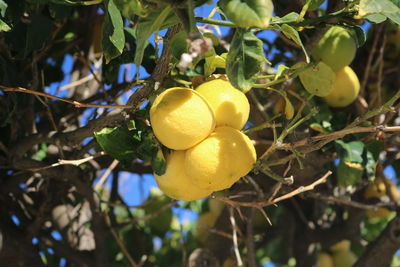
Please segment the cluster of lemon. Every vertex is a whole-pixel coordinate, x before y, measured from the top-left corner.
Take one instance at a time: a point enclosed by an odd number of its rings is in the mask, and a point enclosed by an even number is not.
[[[317,267],[351,267],[355,263],[357,259],[353,252],[350,249],[350,240],[343,240],[330,247],[329,252],[319,252],[317,260]]]
[[[336,76],[332,91],[326,96],[324,98],[328,104],[333,107],[345,107],[351,104],[357,97],[359,93],[360,87],[359,79],[353,70],[348,66],[353,60],[356,54],[357,46],[353,36],[344,28],[339,26],[332,26],[320,40],[313,52],[313,56],[316,60],[320,60],[329,66],[335,72]]]
[[[250,172],[256,160],[256,154],[254,146],[249,138],[240,131],[248,120],[250,105],[245,95],[223,79],[216,79],[202,84],[194,90],[186,88],[176,87],[168,89],[159,95],[155,100],[150,110],[150,120],[153,131],[158,141],[173,151],[166,157],[166,171],[162,176],[154,175],[160,189],[168,196],[175,199],[190,201],[204,198],[213,192],[225,189],[230,187],[243,176]]]

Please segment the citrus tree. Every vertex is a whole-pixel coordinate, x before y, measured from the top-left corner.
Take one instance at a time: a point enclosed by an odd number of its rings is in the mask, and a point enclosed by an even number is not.
[[[396,0],[226,0],[212,1],[190,0],[0,0],[0,266],[303,266],[343,267],[354,266],[400,266],[400,257],[395,254],[400,247],[397,177],[400,173],[400,2]]]

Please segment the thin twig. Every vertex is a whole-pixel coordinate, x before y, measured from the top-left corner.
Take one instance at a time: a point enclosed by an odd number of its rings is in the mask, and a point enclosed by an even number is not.
[[[114,159],[110,165],[104,173],[99,180],[99,182],[94,186],[94,190],[98,190],[104,183],[115,167],[118,165],[119,161],[115,159]]]
[[[236,229],[236,223],[233,212],[233,207],[230,207],[229,209],[230,217],[230,221],[232,225],[233,237],[233,242],[235,255],[237,262],[238,266],[243,266],[243,262],[241,258],[238,246],[237,232]]]
[[[134,107],[133,105],[111,105],[91,104],[87,104],[76,101],[63,98],[52,95],[46,93],[35,91],[28,89],[20,87],[8,87],[0,85],[0,88],[4,90],[2,91],[9,92],[20,92],[30,94],[37,95],[49,98],[54,99],[71,104],[78,108],[86,108],[90,107],[101,108],[105,108],[124,109],[130,109]]]

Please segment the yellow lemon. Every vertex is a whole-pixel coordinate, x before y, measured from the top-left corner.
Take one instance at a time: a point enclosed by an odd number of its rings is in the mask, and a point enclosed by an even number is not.
[[[317,258],[317,267],[334,267],[334,265],[332,257],[327,253],[320,252],[322,253],[318,253]]]
[[[222,267],[236,267],[238,266],[235,259],[231,257],[227,258],[224,262]]]
[[[218,217],[218,215],[214,213],[210,212],[207,212],[200,215],[196,223],[196,225],[193,234],[199,241],[204,242],[207,238],[209,234],[209,230],[213,227]]]
[[[350,246],[351,244],[349,240],[343,240],[341,241],[340,241],[336,243],[330,247],[330,250],[333,252],[345,251],[350,249]]]
[[[180,150],[185,150],[197,144],[207,137],[215,129],[215,121],[213,111],[205,99],[193,90],[185,88],[179,88],[177,87],[168,89],[159,95],[155,100],[150,110],[150,120],[155,135],[162,144],[171,149]]]
[[[185,151],[174,151],[167,157],[166,166],[166,172],[160,176],[153,174],[159,187],[166,195],[174,199],[187,201],[198,200],[206,197],[212,193],[212,191],[199,188],[193,184],[189,176],[186,175],[184,169]]]
[[[324,98],[328,104],[333,107],[345,107],[351,104],[357,97],[359,93],[360,88],[360,84],[357,76],[352,69],[348,66],[347,66],[336,72],[336,76],[331,93]]]
[[[249,118],[250,106],[248,100],[244,93],[232,86],[230,82],[220,79],[216,79],[204,83],[197,87],[195,90],[207,100],[214,112],[216,121],[216,126],[229,126],[241,130]]]
[[[335,252],[332,256],[333,262],[335,267],[351,267],[355,263],[357,259],[355,255],[350,251],[346,250],[348,251],[343,251]]]
[[[370,198],[377,198],[379,199],[385,196],[388,196],[389,194],[387,190],[386,185],[386,184],[390,185],[388,189],[390,193],[390,196],[396,201],[400,200],[399,199],[399,193],[397,188],[389,179],[382,177],[378,177],[374,182],[369,185],[368,186],[366,190],[364,195],[367,199]],[[371,217],[384,218],[390,215],[391,211],[385,208],[382,207],[375,210],[367,210],[366,212],[367,216]]]
[[[355,40],[351,35],[345,28],[338,26],[334,26],[329,29],[321,39],[314,50],[313,53],[314,58],[322,61],[332,68],[335,72],[336,71],[350,64],[353,60],[355,56],[357,47]]]
[[[219,191],[230,187],[243,176],[250,172],[256,160],[256,154],[254,146],[248,137],[236,129],[229,127],[217,127],[211,135],[199,144],[186,151],[185,160],[185,169],[187,174],[192,178],[195,185],[206,190]]]

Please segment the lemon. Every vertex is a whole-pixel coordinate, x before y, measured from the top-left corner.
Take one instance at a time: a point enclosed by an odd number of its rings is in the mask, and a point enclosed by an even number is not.
[[[250,172],[256,160],[256,154],[254,146],[248,137],[236,129],[229,127],[217,127],[211,135],[199,144],[186,151],[185,160],[185,169],[187,174],[193,179],[193,183],[200,188],[208,190],[217,191],[228,188],[243,176]]]
[[[345,28],[338,26],[334,26],[329,29],[321,39],[314,50],[313,53],[314,58],[322,61],[332,68],[335,72],[336,71],[350,64],[353,60],[355,56],[357,47],[355,40],[351,35]]]
[[[209,229],[211,229],[214,225],[218,217],[218,215],[212,212],[207,212],[200,215],[196,223],[196,225],[193,234],[200,242],[204,242],[207,238],[209,233]]]
[[[357,76],[352,69],[348,66],[347,66],[336,72],[336,78],[333,84],[333,88],[330,94],[325,97],[324,98],[328,104],[333,107],[345,107],[349,105],[357,98],[360,88],[360,84]]]
[[[212,193],[212,191],[199,188],[195,186],[185,172],[184,169],[185,151],[174,151],[167,157],[166,164],[166,172],[161,176],[154,174],[154,176],[159,187],[165,194],[171,198],[179,200],[189,201],[202,199],[206,197]]]
[[[330,247],[330,250],[333,252],[345,251],[350,249],[350,246],[351,244],[349,240],[343,240],[341,241],[340,241],[336,243]]]
[[[216,126],[229,126],[241,130],[249,118],[250,107],[249,102],[245,94],[231,85],[230,82],[220,79],[216,79],[204,83],[197,87],[195,90],[207,100],[214,112],[216,121]]]
[[[193,90],[185,88],[174,87],[167,90],[160,94],[155,100],[150,110],[150,119],[154,134],[161,143],[170,149],[183,150],[190,148],[203,140],[212,132],[215,127],[215,121],[213,111],[205,99]]]
[[[329,254],[321,252],[322,253],[318,253],[317,258],[317,267],[334,267],[333,260],[331,256]]]
[[[350,251],[342,251],[338,252],[335,252],[332,257],[333,261],[335,267],[349,267],[353,266],[357,259],[355,255]]]
[[[370,198],[376,198],[380,199],[381,198],[389,195],[387,192],[386,184],[390,184],[388,189],[390,192],[390,194],[396,202],[397,201],[399,200],[399,193],[397,187],[388,179],[383,177],[379,177],[381,178],[378,178],[372,183],[368,186],[366,190],[364,195],[367,199]],[[367,210],[366,213],[368,217],[384,218],[390,215],[391,211],[385,208],[381,207],[375,210]]]

